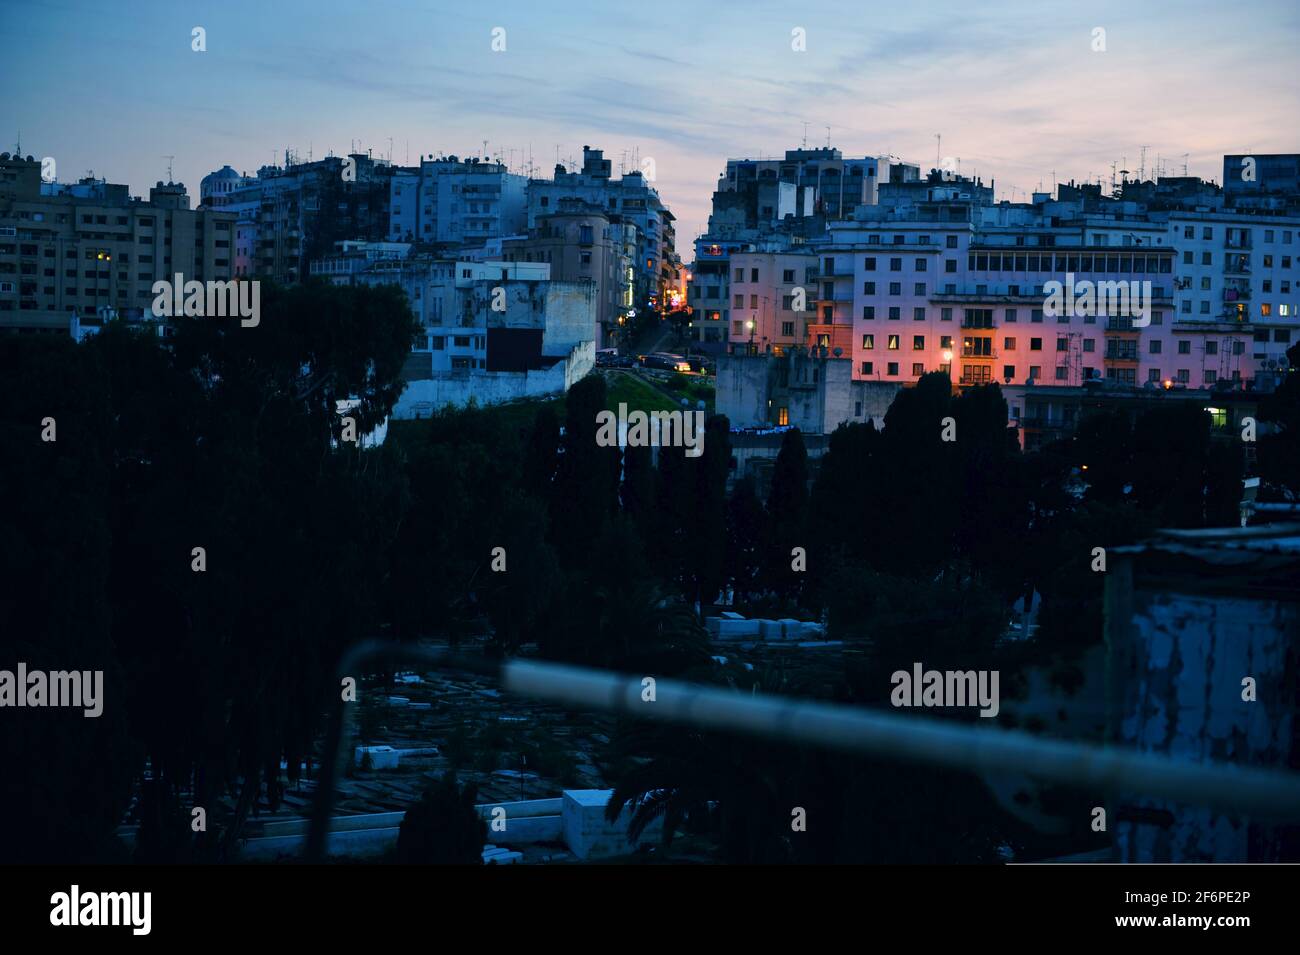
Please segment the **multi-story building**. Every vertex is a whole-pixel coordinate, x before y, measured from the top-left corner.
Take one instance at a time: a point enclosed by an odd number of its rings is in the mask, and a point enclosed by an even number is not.
[[[592,368],[598,338],[596,284],[587,278],[577,281],[553,280],[550,262],[449,258],[418,251],[409,243],[368,242],[338,242],[334,256],[311,263],[311,275],[338,285],[396,285],[402,288],[422,328],[403,373],[408,386],[393,413],[397,418],[426,416],[446,404],[462,405],[471,399],[483,404],[563,391]]]
[[[1300,154],[1244,154],[1223,156],[1223,189],[1227,205],[1240,209],[1252,209],[1296,215],[1300,213]]]
[[[594,285],[597,304],[597,320],[602,332],[601,344],[634,305],[634,263],[629,254],[629,231],[633,232],[630,241],[635,244],[634,226],[608,214],[605,208],[579,199],[561,199],[555,212],[537,218],[537,225],[525,235],[506,238],[501,243],[502,259],[512,262],[544,262],[550,266],[550,276],[554,281],[590,282]]]
[[[743,351],[766,348],[758,328],[766,322],[761,308],[747,305],[756,298],[761,305],[765,293],[773,306],[766,317],[774,331],[768,336],[773,348],[794,344],[782,332],[792,322],[801,342],[806,340],[816,294],[812,286],[813,274],[797,265],[798,283],[784,283],[782,291],[774,279],[766,291],[754,288],[730,288],[732,275],[752,276],[753,263],[743,265],[739,273],[731,256],[742,253],[788,251],[793,255],[807,254],[806,242],[825,237],[828,222],[850,219],[859,207],[877,205],[887,186],[901,187],[918,181],[919,168],[889,157],[844,158],[839,150],[830,148],[788,150],[783,159],[730,159],[713,196],[708,232],[697,239],[688,300],[693,312],[692,337],[704,351]],[[813,340],[846,347],[849,330],[820,329]],[[799,314],[786,314],[774,303],[784,303],[787,297],[807,303]]]
[[[347,240],[383,241],[390,234],[390,181],[396,170],[390,163],[361,153],[304,163],[295,162],[288,154],[284,166],[262,166],[255,177],[232,177],[228,166],[204,178],[202,207],[233,213],[239,223],[239,274],[267,277],[286,285],[309,275],[311,263],[332,254],[336,242]]]
[[[880,184],[919,180],[920,168],[891,157],[844,158],[840,150],[828,147],[788,149],[782,159],[729,159],[714,196],[709,233],[721,236],[729,229],[767,229],[788,216],[799,218],[816,216],[828,221],[850,218],[859,206],[877,204]]]
[[[471,158],[462,160],[454,156],[422,159],[418,172],[404,170],[393,176],[391,182],[389,235],[393,239],[463,246],[480,246],[489,240],[518,233],[525,226],[527,177],[508,172],[503,164]]]
[[[108,319],[150,320],[155,281],[173,282],[179,273],[185,281],[229,281],[234,275],[235,215],[205,209],[191,210],[184,185],[160,182],[150,189],[148,201],[129,196],[129,187],[88,177],[74,184],[41,183],[41,162],[4,153],[0,155],[0,329],[25,332],[48,332],[81,335]]]
[[[678,283],[681,264],[676,248],[674,217],[642,172],[634,171],[613,179],[611,162],[603,158],[603,151],[583,146],[583,166],[579,172],[569,172],[561,165],[556,165],[552,180],[531,179],[528,188],[528,228],[536,228],[540,219],[555,212],[563,201],[576,199],[604,209],[611,220],[635,227],[636,254],[633,258],[634,303],[637,308],[645,304],[661,309],[666,306],[668,289]]]
[[[1119,385],[1139,386],[1147,382],[1205,387],[1222,380],[1251,381],[1259,370],[1280,362],[1296,328],[1296,244],[1300,220],[1198,208],[1151,209],[1127,198],[1099,202],[1070,186],[1061,190],[1067,200],[1036,193],[1032,204],[993,203],[980,184],[932,173],[922,194],[893,198],[882,188],[880,205],[859,208],[852,220],[828,224],[828,238],[810,243],[820,257],[816,322],[808,324],[809,343],[852,349],[857,378],[910,382],[930,371],[947,371],[959,385],[986,382],[1074,386],[1098,377]],[[1055,315],[1048,304],[1051,284],[1100,290],[1119,282],[1140,293],[1128,309],[1096,302]]]

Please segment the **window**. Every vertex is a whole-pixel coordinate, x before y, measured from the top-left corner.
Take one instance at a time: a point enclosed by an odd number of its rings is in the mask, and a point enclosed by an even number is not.
[[[1178,346],[1178,354],[1191,354],[1191,344],[1190,340],[1179,340],[1177,344]]]
[[[1083,351],[1087,353],[1095,352],[1095,339],[1084,339],[1083,344]]]
[[[1005,365],[1003,369],[1003,378],[1008,381],[1012,380],[1015,375],[1015,365]]]
[[[1068,368],[1064,366],[1058,366],[1055,370],[1055,379],[1058,381],[1064,381],[1068,380]]]
[[[924,363],[913,363],[912,368],[912,375],[916,377],[920,377],[924,375]]]
[[[924,321],[926,318],[926,311],[924,307],[914,307],[914,321]]]
[[[925,283],[915,283],[914,288],[914,295],[919,296],[924,296],[926,293],[926,287]]]
[[[876,271],[876,261],[875,257],[866,257],[864,260],[864,271]]]
[[[887,364],[887,375],[892,376],[897,376],[899,366],[897,362],[891,362]]]
[[[890,271],[902,271],[902,258],[890,258]]]
[[[1162,342],[1158,339],[1152,339],[1149,343],[1149,354],[1160,354],[1162,349]]]
[[[1042,351],[1042,338],[1031,338],[1030,343],[1030,350],[1037,351]]]
[[[915,261],[915,271],[920,272],[925,272],[927,268],[927,260],[923,258],[917,258]]]
[[[948,235],[946,238],[946,248],[953,249],[958,248],[958,237],[955,235]]]
[[[901,283],[897,282],[891,282],[889,285],[889,295],[894,296],[901,295]]]
[[[957,262],[953,259],[945,259],[945,273],[955,273],[957,270]]]
[[[793,283],[795,280],[794,276],[795,274],[794,270],[783,270],[783,283],[788,284]]]
[[[1004,321],[1008,323],[1013,323],[1017,322],[1017,310],[1013,308],[1007,308],[1004,312]]]
[[[738,284],[744,284],[744,268],[736,268],[734,281]]]
[[[757,283],[759,280],[759,268],[751,268],[751,281]]]
[[[925,348],[925,336],[919,335],[913,337],[913,344],[912,346],[913,350],[923,351]]]
[[[887,342],[887,350],[899,350],[900,344],[900,335],[889,335]]]
[[[865,375],[869,375],[873,374],[873,363],[869,361],[863,361],[860,366],[861,374]]]
[[[1214,340],[1207,340],[1205,344],[1205,351],[1207,355],[1218,355],[1218,342]]]
[[[864,320],[875,320],[875,310],[874,306],[864,306],[862,316]]]
[[[876,282],[863,282],[863,294],[872,295],[876,294]]]
[[[783,337],[792,337],[794,334],[794,322],[782,322],[782,329],[781,333]]]
[[[1069,349],[1069,342],[1068,338],[1062,337],[1057,338],[1056,350],[1059,352],[1067,352]]]
[[[888,318],[891,320],[901,320],[901,308],[896,306],[889,308],[889,313]]]
[[[862,337],[862,350],[874,350],[874,334],[864,334]]]
[[[1004,349],[1008,351],[1012,351],[1016,350],[1016,337],[1006,337],[1004,340]]]

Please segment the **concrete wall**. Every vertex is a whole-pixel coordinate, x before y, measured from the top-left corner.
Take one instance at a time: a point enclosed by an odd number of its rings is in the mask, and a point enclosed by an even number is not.
[[[715,405],[717,412],[727,416],[733,427],[752,428],[780,424],[779,409],[787,408],[788,418],[784,423],[810,434],[828,434],[842,423],[875,420],[878,427],[882,425],[885,412],[902,386],[897,383],[854,381],[850,362],[846,359],[825,358],[794,352],[781,356],[719,355]]]
[[[446,406],[464,407],[472,398],[478,405],[490,405],[525,398],[564,393],[594,367],[595,343],[587,340],[571,350],[565,358],[549,368],[524,372],[495,372],[464,370],[435,373],[434,377],[409,381],[394,408],[392,417],[399,420],[426,417]]]
[[[1296,744],[1296,649],[1300,644],[1300,608],[1294,586],[1300,554],[1283,539],[1270,551],[1271,542],[1251,540],[1268,532],[1253,528],[1164,533],[1173,538],[1111,552],[1106,597],[1109,734],[1120,745],[1196,762],[1211,760],[1294,771],[1300,759]],[[1274,862],[1295,857],[1295,830],[1198,806],[1119,795],[1107,807],[1120,862]],[[1245,699],[1244,678],[1254,680],[1254,699]]]

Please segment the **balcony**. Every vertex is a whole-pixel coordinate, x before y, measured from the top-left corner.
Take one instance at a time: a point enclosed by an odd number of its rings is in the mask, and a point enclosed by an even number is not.
[[[1229,249],[1248,250],[1252,248],[1251,234],[1249,233],[1235,237],[1231,235],[1231,230],[1225,240],[1225,248]]]

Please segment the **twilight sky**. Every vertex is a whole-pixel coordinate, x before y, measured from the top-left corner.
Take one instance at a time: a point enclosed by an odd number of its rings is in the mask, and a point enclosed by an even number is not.
[[[1149,172],[1162,157],[1166,174],[1189,173],[1219,180],[1223,152],[1299,152],[1300,87],[1294,73],[1300,9],[1292,0],[1137,2],[874,2],[870,0],[672,0],[433,2],[426,0],[274,0],[89,2],[0,0],[0,149],[11,150],[20,131],[24,154],[55,157],[63,182],[93,172],[141,193],[166,174],[168,153],[196,203],[201,176],[227,163],[250,173],[291,147],[304,159],[361,148],[413,164],[421,153],[497,154],[524,172],[530,151],[537,173],[548,176],[557,156],[580,158],[583,143],[603,149],[615,167],[652,157],[659,190],[679,219],[679,248],[706,226],[711,193],[727,158],[779,154],[807,137],[810,145],[833,144],[849,156],[889,154],[933,167],[940,132],[943,156],[958,157],[961,171],[996,179],[998,198],[1017,198],[1056,179],[1109,177],[1112,160],[1137,173],[1143,144]],[[205,28],[207,52],[191,51],[191,29]],[[505,28],[506,51],[491,51],[493,27]],[[791,30],[806,31],[806,53],[791,50]],[[1095,27],[1105,28],[1106,52],[1092,52]]]

